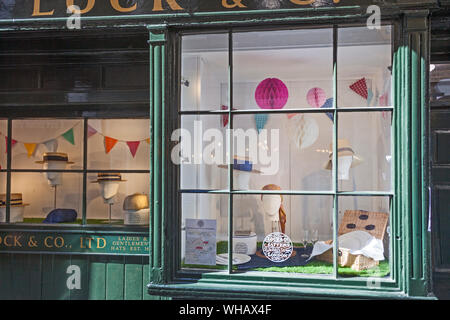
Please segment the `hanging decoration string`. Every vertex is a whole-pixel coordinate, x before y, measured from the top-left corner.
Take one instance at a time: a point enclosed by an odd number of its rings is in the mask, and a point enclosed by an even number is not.
[[[74,146],[75,144],[74,128],[83,123],[80,121],[60,135],[51,139],[46,140],[41,142],[28,142],[12,139],[11,140],[11,149],[18,143],[22,144],[27,151],[28,158],[33,156],[37,148],[37,146],[42,144],[46,147],[49,152],[56,152],[58,147],[58,138],[62,138]],[[93,127],[88,124],[88,138],[92,137],[93,135],[97,134],[103,137],[104,141],[105,151],[107,155],[110,152],[118,142],[126,143],[129,149],[131,154],[134,158],[140,145],[140,143],[144,141],[150,144],[150,138],[132,141],[123,140],[104,135]],[[1,132],[0,133],[1,136],[4,136],[6,145],[6,153],[7,151],[8,137]]]

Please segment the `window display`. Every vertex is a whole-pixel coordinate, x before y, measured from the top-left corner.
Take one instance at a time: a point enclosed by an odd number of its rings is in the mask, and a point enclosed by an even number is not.
[[[181,89],[179,119],[183,133],[171,139],[180,142],[178,152],[182,159],[179,172],[181,221],[181,267],[185,269],[227,269],[231,272],[236,271],[280,272],[308,274],[333,274],[333,262],[337,261],[339,276],[389,276],[389,222],[391,194],[391,126],[393,109],[391,105],[391,26],[384,26],[377,30],[362,28],[320,28],[309,30],[287,30],[183,35],[181,48]],[[215,221],[215,230],[207,237],[199,238],[198,250],[215,242],[216,264],[188,258],[187,224]],[[335,240],[338,248],[332,248]]]
[[[2,185],[1,194],[0,220],[4,223],[44,223],[48,225],[67,224],[86,224],[146,226],[149,222],[149,209],[148,200],[149,184],[148,180],[149,124],[149,119],[53,119],[12,119],[8,129],[8,121],[1,121],[1,131],[8,147],[4,153],[11,156],[11,163],[2,157],[1,168]],[[9,129],[12,133],[10,138],[5,134]]]

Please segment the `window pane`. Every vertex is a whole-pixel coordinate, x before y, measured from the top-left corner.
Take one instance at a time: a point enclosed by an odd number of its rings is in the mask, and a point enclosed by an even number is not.
[[[6,142],[8,129],[7,120],[0,119],[0,140],[1,138],[0,145],[0,170],[4,170],[7,169],[7,147]]]
[[[342,112],[339,114],[338,151],[338,164],[340,172],[338,175],[338,189],[342,191],[391,191],[392,187],[391,182],[391,167],[392,163],[391,152],[391,127],[392,121],[391,112]]]
[[[7,176],[6,172],[0,172],[0,202],[1,200],[0,207],[0,223],[6,222],[6,182]]]
[[[12,169],[82,169],[83,133],[83,121],[80,119],[26,119],[24,120],[13,120],[12,125],[12,137],[13,141],[12,156]],[[50,153],[57,152],[58,157],[62,156],[68,159],[63,166],[63,161],[47,161],[46,153]]]
[[[331,172],[324,167],[328,158],[327,150],[333,135],[332,120],[324,113],[259,114],[234,115],[234,140],[233,145],[235,161],[234,168],[234,189],[244,190],[251,189],[261,189],[264,185],[275,183],[285,190],[295,190],[324,191],[332,189]],[[252,165],[251,169],[239,163],[243,158],[247,158],[248,163]],[[263,124],[258,123],[262,120]]]
[[[430,64],[430,97],[432,103],[448,103],[450,100],[450,64]]]
[[[82,183],[83,181],[82,174],[76,173],[68,173],[46,172],[44,173],[12,173],[11,180],[11,199],[17,200],[15,205],[11,204],[11,222],[38,223],[48,223],[49,225],[59,223],[81,223],[82,213]],[[48,220],[44,221],[48,216]]]
[[[149,170],[149,154],[150,150],[149,119],[90,119],[88,123],[88,169],[95,170]]]
[[[222,106],[228,106],[228,34],[212,34],[190,35],[184,36],[182,42],[182,62],[181,85],[181,111],[194,111],[221,110]]]
[[[221,189],[228,189],[228,180],[226,160],[228,154],[227,143],[227,134],[226,130],[222,125],[225,115],[183,115],[181,118],[181,127],[183,130],[179,136],[173,136],[173,140],[178,141],[177,148],[171,151],[172,162],[180,164],[180,185],[181,189],[194,189],[198,190]]]
[[[338,57],[337,61],[338,79],[338,107],[346,108],[351,107],[359,107],[388,106],[392,105],[391,98],[391,70],[392,66],[391,59],[391,26],[383,26],[379,29],[369,29],[365,27],[338,28]]]
[[[242,109],[318,108],[325,104],[327,99],[332,97],[333,48],[332,29],[314,29],[312,30],[293,30],[237,33],[233,34],[233,89],[234,109]],[[270,96],[272,91],[275,96]]]
[[[342,253],[340,263],[339,274],[343,276],[351,276],[358,275],[374,277],[384,277],[389,275],[390,269],[389,263],[390,251],[390,207],[389,197],[359,197],[341,196],[339,199],[339,239],[338,237],[339,248]],[[351,254],[359,250],[363,250],[364,254]]]
[[[147,173],[123,173],[116,172],[112,173],[88,174],[87,193],[87,224],[105,224],[145,226],[149,224],[149,201],[148,197],[149,191],[149,179]]]
[[[323,241],[327,241],[333,238],[332,234],[332,214],[333,196],[298,196],[270,194],[271,195],[235,195],[233,199],[234,225],[234,232],[233,245],[235,254],[239,254],[235,266],[237,270],[272,271],[290,273],[307,273],[314,274],[319,273],[332,274],[332,251],[322,247],[323,252],[318,250]],[[277,232],[281,232],[289,237],[286,243],[292,242],[292,254],[288,249],[279,256],[276,251],[277,239],[271,236]],[[273,184],[264,187],[264,190],[276,190]],[[314,244],[318,244],[311,259]]]
[[[181,256],[182,268],[217,269],[227,269],[226,257],[224,257],[228,251],[227,247],[228,231],[228,195],[212,194],[181,194],[181,231]],[[219,255],[219,263],[216,263],[216,255]]]

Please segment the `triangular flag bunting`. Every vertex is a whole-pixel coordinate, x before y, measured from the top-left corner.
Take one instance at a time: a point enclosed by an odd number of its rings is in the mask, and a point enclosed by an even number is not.
[[[75,145],[74,135],[73,130],[73,128],[64,133],[62,135],[63,138],[73,145]]]
[[[333,98],[330,98],[325,101],[325,103],[319,108],[332,108],[333,106]],[[331,121],[334,121],[334,113],[332,112],[327,112],[326,114]]]
[[[23,143],[27,151],[28,157],[29,158],[33,155],[36,149],[37,144],[35,143]]]
[[[298,114],[296,113],[290,113],[288,114],[287,115],[288,119],[290,119],[296,115]]]
[[[56,152],[58,147],[58,141],[55,139],[51,140],[50,140],[43,143],[47,149],[48,152]]]
[[[365,78],[362,78],[360,79],[348,87],[351,89],[355,92],[362,97],[367,100],[368,96],[368,92]]]
[[[133,157],[134,158],[140,143],[140,141],[128,141],[126,142],[128,146]]]
[[[118,141],[119,140],[109,137],[105,136],[104,140],[105,150],[107,154],[108,154]]]
[[[266,122],[268,121],[268,114],[255,114],[254,118],[255,118],[256,127],[259,134],[261,130],[265,127]]]
[[[149,145],[150,143],[150,138],[148,138],[145,140]]]
[[[92,135],[93,135],[97,133],[97,130],[91,126],[89,125],[88,124],[87,134],[89,139]]]
[[[5,147],[6,145],[5,153],[7,153],[8,138],[9,137],[5,136]],[[15,146],[14,145],[18,142],[16,140],[12,139],[11,142],[11,148]]]

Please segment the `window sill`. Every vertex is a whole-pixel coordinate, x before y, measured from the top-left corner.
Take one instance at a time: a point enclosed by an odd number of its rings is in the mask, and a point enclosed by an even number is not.
[[[324,286],[318,287],[295,286],[291,284],[274,284],[270,283],[262,284],[255,283],[251,284],[243,284],[227,283],[227,280],[219,283],[182,282],[166,284],[147,284],[149,294],[154,295],[181,298],[238,299],[276,299],[329,298],[340,299],[344,298],[363,299],[404,299],[423,298],[433,299],[433,297],[412,297],[399,290],[386,290],[363,288],[351,288],[337,284],[328,287]]]

